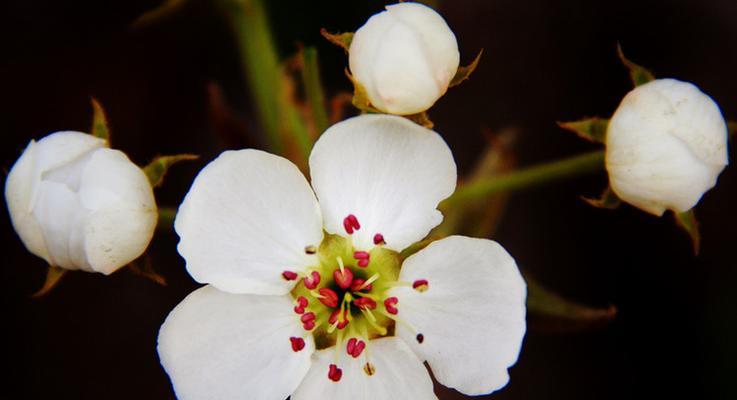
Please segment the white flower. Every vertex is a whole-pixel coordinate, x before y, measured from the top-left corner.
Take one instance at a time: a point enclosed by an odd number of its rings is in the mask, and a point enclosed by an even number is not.
[[[460,56],[455,36],[442,17],[429,7],[416,3],[401,3],[387,6],[385,11],[371,17],[355,34],[349,49],[349,64],[353,79],[363,87],[372,105],[381,111],[393,114],[404,115],[419,113],[431,107],[446,91],[459,66]]]
[[[606,138],[606,164],[612,189],[623,200],[645,211],[660,216],[667,210],[684,212],[694,207],[706,191],[715,186],[718,176],[728,163],[727,150],[727,126],[716,103],[692,84],[671,79],[661,79],[639,86],[626,95],[610,121]]]
[[[364,115],[334,125],[317,141],[310,158],[312,189],[295,165],[285,159],[256,150],[227,151],[201,171],[180,208],[174,227],[181,238],[178,248],[195,280],[211,284],[193,292],[171,312],[159,333],[158,353],[180,399],[237,399],[281,400],[291,395],[293,400],[335,399],[435,399],[432,382],[422,362],[427,360],[439,382],[470,395],[490,393],[508,382],[507,368],[516,362],[525,330],[526,286],[511,256],[494,241],[456,236],[438,240],[402,262],[398,252],[422,238],[443,219],[436,205],[454,191],[457,171],[450,151],[438,134],[397,116]]]
[[[144,173],[120,151],[109,149],[106,141],[84,133],[67,131],[54,133],[38,141],[31,141],[8,175],[5,187],[6,200],[14,228],[29,251],[45,260],[51,265],[67,269],[109,274],[138,257],[146,248],[153,234],[157,217],[157,211],[151,187]]]

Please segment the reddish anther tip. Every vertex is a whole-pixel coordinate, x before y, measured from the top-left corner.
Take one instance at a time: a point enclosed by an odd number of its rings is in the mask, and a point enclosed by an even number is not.
[[[352,272],[349,268],[343,268],[343,270],[337,268],[333,273],[333,277],[336,284],[342,289],[346,289],[350,288],[353,282],[354,276]]]
[[[364,268],[368,266],[370,261],[369,259],[360,259],[357,264],[359,267]]]
[[[367,292],[372,290],[372,284],[369,284],[364,287],[362,287],[366,281],[362,279],[354,279],[353,283],[351,286],[350,290],[353,292],[361,291],[363,290],[367,291]]]
[[[360,229],[360,224],[358,220],[355,215],[351,214],[348,215],[348,216],[344,218],[343,224],[344,228],[348,234],[353,234],[355,230],[356,231]]]
[[[308,331],[312,330],[315,326],[315,321],[309,321],[303,323],[303,329],[307,330]]]
[[[294,311],[298,314],[303,314],[305,311],[305,307],[309,306],[309,301],[303,296],[299,296],[297,300],[297,305],[294,307]]]
[[[320,297],[318,300],[326,306],[332,308],[336,307],[338,304],[338,295],[331,289],[326,287],[318,290],[319,294],[324,297]]]
[[[311,274],[303,279],[304,284],[307,289],[312,290],[316,288],[319,284],[321,280],[321,278],[320,274],[316,271],[312,271]]]
[[[396,297],[390,297],[384,300],[384,305],[387,312],[395,316],[398,312],[398,308],[397,310],[396,306],[398,302],[398,298]]]
[[[305,342],[303,338],[294,337],[290,337],[291,347],[294,352],[298,352],[304,349],[305,345]]]
[[[340,380],[342,376],[342,370],[339,368],[334,364],[330,364],[329,367],[328,378],[333,381],[336,382],[340,381]]]
[[[351,355],[354,358],[358,358],[366,347],[366,343],[363,341],[355,338],[351,338],[348,342],[346,348],[347,354]]]
[[[341,310],[336,308],[331,314],[327,322],[331,325],[336,325],[337,328],[341,330],[347,326],[349,322],[347,314],[348,314],[348,309],[344,310],[342,318],[338,321],[340,314]]]
[[[298,274],[292,271],[284,271],[282,274],[282,275],[285,280],[292,281],[297,279],[298,278]]]
[[[417,334],[416,339],[418,343],[422,344],[424,341],[424,335],[420,333],[421,334]]]
[[[370,254],[368,252],[364,251],[355,251],[353,257],[358,260],[362,259],[366,259],[370,258]]]
[[[385,241],[383,235],[380,233],[376,233],[374,236],[373,241],[375,245],[385,244]]]
[[[355,300],[354,299],[354,304],[361,309],[368,309],[372,310],[376,308],[377,304],[376,303],[373,299],[367,297],[363,297]]]
[[[299,314],[303,314],[305,311],[305,307],[300,305],[298,305],[294,307],[294,309],[295,313]]]
[[[300,317],[301,322],[306,323],[312,321],[313,321],[316,319],[316,315],[312,312],[307,312]]]
[[[414,281],[412,287],[416,290],[420,292],[423,292],[429,289],[429,285],[428,281],[424,279],[422,279]]]

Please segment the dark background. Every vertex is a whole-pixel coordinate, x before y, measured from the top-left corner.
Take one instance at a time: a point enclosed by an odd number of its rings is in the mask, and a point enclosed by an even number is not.
[[[561,294],[586,304],[619,307],[619,317],[606,329],[569,334],[529,332],[519,361],[511,371],[511,383],[492,398],[507,399],[736,398],[737,278],[734,251],[737,229],[732,205],[737,203],[737,173],[731,165],[697,208],[704,238],[701,257],[693,258],[687,237],[667,218],[658,219],[626,206],[614,212],[588,208],[578,196],[595,196],[607,185],[604,173],[515,194],[495,238],[513,254],[521,266]],[[440,9],[458,37],[464,64],[482,47],[486,54],[471,81],[450,91],[431,112],[437,129],[449,143],[462,170],[470,169],[483,142],[481,128],[515,128],[522,134],[516,151],[520,165],[531,165],[595,148],[556,127],[554,122],[595,115],[608,116],[631,86],[626,72],[616,58],[615,45],[619,40],[630,58],[651,68],[658,76],[690,80],[715,99],[728,119],[737,120],[737,2],[731,1],[446,0]],[[213,130],[207,109],[207,83],[217,81],[253,131],[257,130],[234,43],[225,22],[207,1],[195,1],[181,12],[149,28],[133,31],[128,28],[135,17],[158,4],[155,0],[90,1],[6,0],[0,6],[0,164],[7,171],[29,140],[62,129],[87,130],[90,118],[89,95],[94,95],[106,106],[113,129],[113,144],[141,165],[157,154],[196,152],[203,156],[200,162],[177,166],[157,194],[160,205],[177,206],[197,171],[225,147]],[[1,397],[16,399],[173,399],[167,376],[159,365],[155,349],[157,330],[169,311],[195,287],[175,249],[174,233],[158,233],[149,250],[156,268],[170,283],[164,288],[124,270],[111,276],[71,273],[48,297],[33,301],[30,296],[43,282],[45,262],[27,253],[2,212],[4,260],[1,279],[4,343]],[[345,55],[319,37],[319,27],[337,31],[354,30],[381,7],[382,1],[271,1],[269,10],[283,56],[293,53],[297,41],[319,47],[323,75],[330,95],[350,88],[343,75]],[[439,388],[441,399],[463,398],[459,394]]]

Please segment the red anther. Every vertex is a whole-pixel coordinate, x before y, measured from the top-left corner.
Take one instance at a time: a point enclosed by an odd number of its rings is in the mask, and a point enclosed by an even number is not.
[[[372,284],[365,285],[365,287],[361,287],[364,286],[365,280],[361,279],[354,279],[353,283],[350,289],[352,292],[363,291],[361,290],[370,291],[372,290]]]
[[[329,371],[328,375],[329,379],[335,382],[341,381],[340,380],[342,376],[342,370],[339,368],[334,364],[330,364],[329,367]]]
[[[340,309],[335,309],[331,314],[328,320],[328,323],[331,325],[335,324],[337,320],[340,313]]]
[[[345,328],[348,325],[349,321],[348,319],[344,317],[344,319],[340,322],[338,323],[337,328],[337,329],[341,330]]]
[[[398,302],[398,298],[396,297],[390,297],[384,300],[384,305],[387,312],[395,316],[398,312],[398,308],[397,310],[396,305]]]
[[[294,309],[295,313],[299,314],[303,314],[305,311],[305,307],[300,305],[298,305],[294,307]]]
[[[354,276],[352,272],[349,268],[343,268],[343,270],[337,268],[333,273],[333,277],[336,284],[342,289],[347,289],[352,286]]]
[[[374,236],[373,241],[375,245],[384,244],[385,244],[385,241],[383,235],[380,233],[376,233]]]
[[[366,259],[362,259],[358,260],[358,261],[357,265],[362,268],[364,268],[368,266],[370,261],[368,258]]]
[[[318,290],[319,294],[324,297],[318,298],[321,303],[328,307],[333,308],[338,305],[338,295],[330,288],[325,287]]]
[[[355,349],[356,344],[357,340],[356,338],[351,338],[347,343],[346,349],[347,353],[347,354],[352,355]]]
[[[349,214],[348,216],[344,218],[343,224],[344,228],[348,234],[353,234],[355,230],[356,231],[360,229],[360,223],[359,223],[357,218],[353,214]]]
[[[292,281],[297,279],[298,278],[298,274],[292,271],[284,271],[282,274],[282,275],[285,280]]]
[[[303,322],[303,329],[307,330],[308,331],[312,330],[315,326],[315,322],[313,321]]]
[[[417,334],[416,339],[418,343],[422,344],[424,341],[424,335],[420,333],[421,334]]]
[[[331,325],[336,325],[337,328],[341,330],[347,326],[349,322],[347,315],[349,310],[344,310],[343,316],[339,322],[338,320],[340,313],[341,309],[335,309],[331,314],[327,322]]]
[[[372,310],[376,308],[377,304],[376,303],[373,299],[367,297],[363,297],[355,300],[354,299],[354,304],[361,309],[368,309]]]
[[[297,304],[298,302],[299,306],[305,307],[309,305],[309,303],[308,299],[303,296],[299,296],[297,299]]]
[[[316,319],[316,315],[312,312],[307,312],[300,317],[301,322],[306,323],[312,321],[313,321]]]
[[[356,343],[354,350],[351,354],[354,358],[358,358],[366,347],[366,343],[364,341],[360,340]]]
[[[420,292],[424,292],[425,291],[429,288],[429,284],[427,280],[423,279],[418,280],[414,281],[412,287],[416,290]]]
[[[305,348],[305,342],[302,338],[294,337],[290,337],[291,347],[294,352],[298,352]]]
[[[364,251],[355,251],[353,257],[358,260],[362,259],[366,259],[370,258],[370,254],[368,252]]]
[[[320,282],[321,278],[320,274],[316,271],[312,271],[311,274],[303,279],[304,284],[307,289],[312,290],[316,288]]]

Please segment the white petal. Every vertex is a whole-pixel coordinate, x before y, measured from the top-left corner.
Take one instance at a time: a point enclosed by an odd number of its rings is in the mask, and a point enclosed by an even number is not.
[[[286,294],[295,282],[284,281],[281,274],[285,270],[298,271],[317,262],[316,257],[305,254],[305,246],[320,244],[323,235],[320,211],[314,195],[307,182],[296,166],[286,159],[257,150],[225,151],[199,173],[180,208],[175,221],[175,228],[181,239],[178,247],[179,253],[186,259],[188,272],[199,282],[212,284],[221,290],[237,293],[268,294]]]
[[[5,185],[5,196],[12,224],[28,251],[44,259],[50,264],[52,263],[43,235],[42,230],[32,213],[31,194],[37,184],[34,179],[34,168],[38,145],[35,141],[31,141],[21,156],[13,166],[8,175]]]
[[[371,341],[368,348],[371,362],[376,372],[371,377],[364,372],[366,359],[363,355],[356,359],[349,356],[342,349],[336,365],[344,371],[341,380],[336,383],[328,378],[329,365],[335,363],[335,348],[326,349],[315,353],[313,366],[297,390],[292,396],[292,400],[307,400],[322,399],[383,400],[410,399],[414,400],[437,399],[433,391],[432,381],[425,367],[401,339],[390,337]]]
[[[526,286],[512,257],[496,242],[459,236],[452,236],[432,243],[405,261],[400,272],[400,281],[409,282],[426,278],[430,288],[423,293],[408,287],[394,288],[392,294],[398,297],[399,317],[417,330],[412,331],[402,324],[397,324],[397,335],[407,341],[420,357],[428,362],[435,376],[440,383],[469,395],[486,394],[505,386],[509,379],[507,369],[516,362],[526,328],[525,315]],[[418,332],[424,336],[423,344],[419,344],[416,338]]]
[[[125,154],[119,151],[104,148],[95,151],[81,176],[79,198],[84,207],[90,211],[84,229],[84,241],[78,244],[83,249],[88,263],[94,271],[109,274],[139,257],[146,249],[153,235],[157,220],[157,209],[151,186],[143,171],[129,160]]]
[[[310,356],[314,351],[314,343],[311,337],[305,339],[305,348],[299,352],[292,351],[289,337],[299,337],[303,332],[289,298],[285,296],[236,295],[222,292],[211,286],[206,286],[191,293],[169,315],[160,330],[158,340],[158,352],[162,365],[170,377],[179,400],[236,399],[283,400],[293,392],[309,369],[311,364]]]
[[[438,134],[400,117],[384,115],[361,115],[336,124],[323,133],[315,145],[309,160],[313,186],[320,202],[327,232],[345,235],[343,219],[350,214],[355,215],[361,224],[361,229],[352,235],[357,248],[367,249],[373,246],[373,237],[378,232],[384,236],[388,248],[399,251],[426,236],[428,232],[442,221],[442,215],[436,208],[439,202],[454,192],[456,181],[456,167],[450,149]]]

